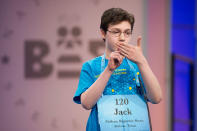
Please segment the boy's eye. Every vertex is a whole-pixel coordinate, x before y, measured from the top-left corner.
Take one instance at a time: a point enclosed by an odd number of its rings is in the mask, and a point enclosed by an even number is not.
[[[130,32],[124,32],[128,35],[130,35],[132,33]]]
[[[121,33],[118,31],[112,31],[112,33],[117,34]]]

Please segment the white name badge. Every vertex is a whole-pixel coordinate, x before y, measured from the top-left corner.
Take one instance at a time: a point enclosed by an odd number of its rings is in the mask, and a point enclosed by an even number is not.
[[[137,95],[103,95],[99,100],[97,103],[98,111],[98,117],[101,131],[150,131],[150,127],[149,118],[147,107],[145,100],[141,96]]]

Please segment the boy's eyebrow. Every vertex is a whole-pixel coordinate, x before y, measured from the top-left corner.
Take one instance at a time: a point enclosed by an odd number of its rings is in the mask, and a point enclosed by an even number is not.
[[[117,30],[121,31],[121,29],[119,28],[112,28],[110,29]],[[125,31],[132,30],[129,28],[127,29],[123,30]]]

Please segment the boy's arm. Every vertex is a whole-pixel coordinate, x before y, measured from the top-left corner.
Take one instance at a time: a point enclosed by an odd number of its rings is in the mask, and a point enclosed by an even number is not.
[[[144,83],[146,88],[146,92],[148,100],[150,100],[150,102],[156,104],[160,102],[162,98],[162,92],[158,81],[147,62],[145,58],[143,62],[142,60],[142,62],[137,64],[139,69]]]
[[[107,66],[100,76],[98,78],[85,92],[81,94],[81,103],[84,108],[88,110],[92,108],[96,103],[97,101],[101,96],[108,81],[112,73],[109,69],[109,67]]]
[[[116,52],[112,52],[110,56],[108,65],[98,78],[86,91],[81,94],[81,103],[84,108],[88,110],[92,108],[96,103],[101,96],[110,77],[113,72],[122,62],[123,58],[118,51],[114,51]],[[117,63],[114,61],[118,60],[118,62]]]

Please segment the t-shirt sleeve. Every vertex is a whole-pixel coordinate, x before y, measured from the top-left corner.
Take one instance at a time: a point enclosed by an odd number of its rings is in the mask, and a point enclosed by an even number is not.
[[[87,90],[94,82],[93,75],[90,65],[87,61],[86,63],[83,64],[81,71],[79,80],[78,87],[73,98],[73,101],[78,104],[81,104],[81,100],[80,98],[81,94]]]

